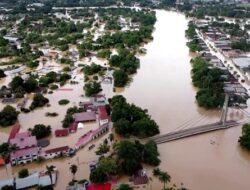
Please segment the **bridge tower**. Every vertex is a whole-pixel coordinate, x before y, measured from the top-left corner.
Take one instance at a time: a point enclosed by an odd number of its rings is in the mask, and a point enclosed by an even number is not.
[[[221,118],[220,121],[223,125],[224,126],[226,121],[228,109],[229,95],[230,94],[226,93],[225,96],[224,104],[222,110]]]

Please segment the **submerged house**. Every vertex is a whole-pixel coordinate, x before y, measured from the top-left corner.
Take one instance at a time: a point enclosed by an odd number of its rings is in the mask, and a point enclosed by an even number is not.
[[[54,149],[49,149],[44,151],[43,156],[46,159],[51,159],[62,155],[63,156],[68,156],[69,154],[70,148],[67,146],[61,146],[63,147],[52,148]]]
[[[101,136],[107,132],[108,132],[109,128],[109,125],[107,124],[105,125],[104,125],[95,130],[91,130],[79,138],[75,145],[75,148],[78,149],[82,148],[91,141],[96,139],[97,138]]]
[[[75,113],[73,116],[74,120],[76,123],[83,122],[89,122],[96,121],[96,113],[91,111],[92,112],[87,112]]]
[[[37,160],[40,152],[37,144],[37,140],[35,136],[31,136],[31,132],[29,131],[26,132],[18,133],[15,134],[15,137],[10,139],[9,142],[12,145],[16,147],[16,150],[12,151],[10,154],[10,161],[12,165],[24,164],[35,161]],[[17,127],[16,131],[18,129]]]
[[[105,125],[103,124],[108,124],[109,123],[109,119],[106,108],[105,106],[99,106],[98,109],[99,118],[99,122],[100,126]]]

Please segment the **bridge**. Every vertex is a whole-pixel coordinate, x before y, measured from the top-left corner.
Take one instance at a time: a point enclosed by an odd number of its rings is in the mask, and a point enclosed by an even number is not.
[[[214,131],[221,130],[229,128],[238,126],[243,124],[247,122],[245,121],[236,121],[230,120],[232,121],[226,121],[228,109],[229,95],[227,94],[226,93],[225,98],[224,105],[223,105],[221,117],[219,122],[217,122],[210,124],[202,125],[186,129],[181,129],[177,131],[171,132],[166,134],[158,135],[150,138],[158,144],[164,143],[180,139],[190,137],[196,135],[210,132]],[[250,116],[250,114],[247,112],[243,110],[240,111],[242,111],[249,116]]]

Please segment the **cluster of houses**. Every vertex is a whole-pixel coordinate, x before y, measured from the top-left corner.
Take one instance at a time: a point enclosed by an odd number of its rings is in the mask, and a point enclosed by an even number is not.
[[[232,74],[229,71],[220,58],[215,54],[211,54],[210,48],[214,49],[215,51],[219,51],[224,57],[232,62],[238,69],[244,73],[247,78],[250,79],[250,58],[245,56],[243,58],[243,52],[239,50],[233,50],[231,47],[231,42],[226,34],[222,33],[217,29],[209,27],[206,32],[202,32],[198,30],[198,34],[202,37],[197,36],[198,43],[202,49],[200,54],[207,62],[211,68],[218,68],[223,71],[222,78],[226,79],[224,86],[224,91],[235,96],[239,96],[243,99],[247,99],[248,97],[247,91],[240,82],[244,82],[245,80],[239,81],[239,76],[236,71]],[[199,26],[203,26],[207,24],[207,22],[203,22],[199,21],[198,24]],[[211,48],[209,46],[212,44]],[[232,67],[228,69],[233,69]],[[246,106],[242,104],[241,106]]]
[[[86,146],[89,142],[108,132],[109,128],[109,117],[106,108],[106,99],[104,95],[97,95],[93,97],[92,97],[90,101],[82,102],[79,103],[79,106],[84,108],[86,111],[78,113],[73,114],[73,118],[74,120],[69,126],[69,128],[64,128],[55,130],[55,136],[58,137],[63,137],[67,136],[71,133],[75,133],[76,132],[78,128],[82,128],[84,123],[93,122],[98,122],[99,127],[95,130],[91,130],[81,136],[75,144],[75,149],[77,150],[81,148]]]
[[[61,156],[70,156],[74,154],[74,150],[68,146],[64,146],[45,150],[42,149],[44,143],[39,143],[39,142],[36,137],[32,135],[30,131],[23,132],[19,132],[20,128],[20,124],[14,125],[9,136],[8,143],[11,145],[10,160],[11,165],[20,165],[25,164],[36,161],[41,157],[45,159],[50,159]]]

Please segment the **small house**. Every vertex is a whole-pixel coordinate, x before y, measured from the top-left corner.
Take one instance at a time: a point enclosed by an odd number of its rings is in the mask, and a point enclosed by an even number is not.
[[[70,135],[69,134],[69,129],[59,129],[55,130],[55,136],[58,137],[62,137]]]
[[[96,121],[96,116],[95,112],[91,111],[92,112],[86,112],[76,113],[73,115],[74,119],[74,121],[78,123],[81,122],[89,122]]]
[[[74,122],[70,124],[69,127],[69,132],[71,133],[75,133],[77,130],[77,124],[78,123]]]
[[[64,155],[68,156],[69,154],[70,148],[67,146],[61,146],[63,147],[59,147],[51,149],[45,150],[44,154],[43,155],[46,159],[50,159],[54,158],[58,156]]]
[[[107,113],[106,108],[105,106],[99,106],[98,109],[99,118],[99,122],[100,126],[101,126],[108,123],[109,122],[109,118]]]

